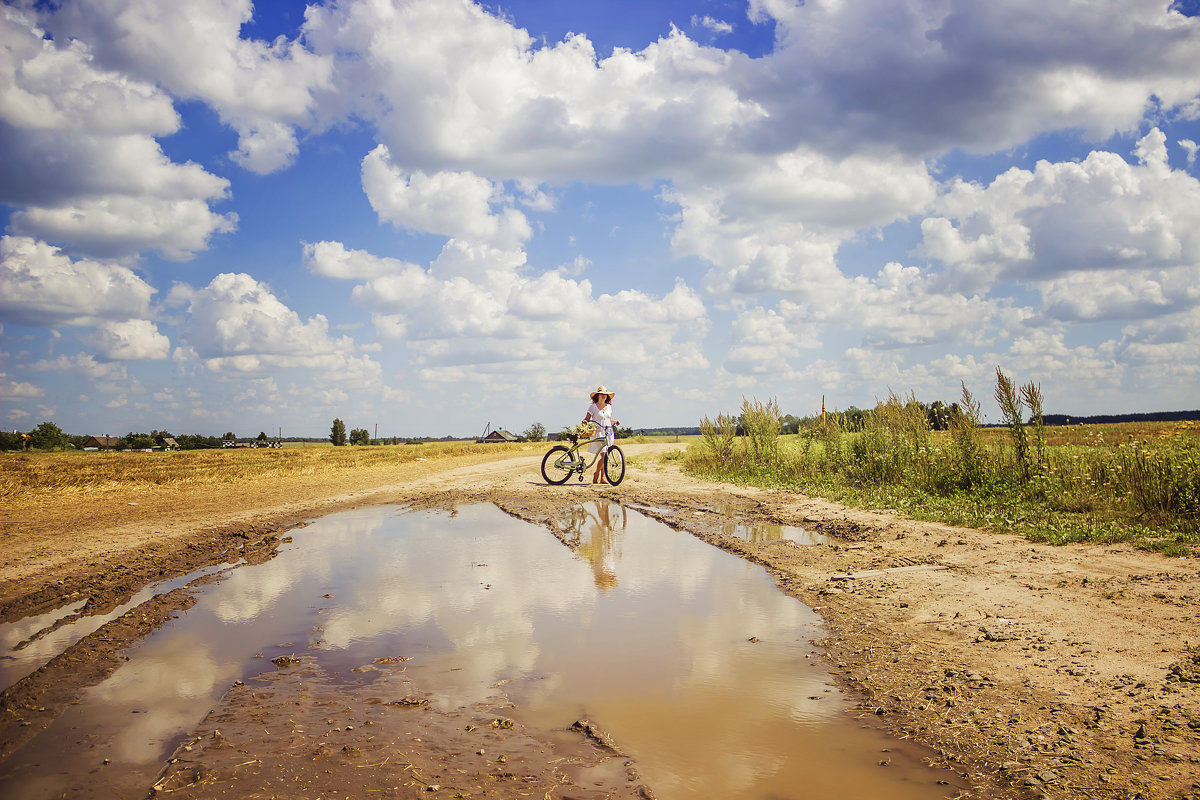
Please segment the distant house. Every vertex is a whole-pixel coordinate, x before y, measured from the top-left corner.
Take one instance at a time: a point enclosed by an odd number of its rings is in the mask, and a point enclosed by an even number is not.
[[[124,438],[105,435],[103,436],[90,436],[84,443],[83,448],[86,450],[114,450],[120,445],[124,443]]]
[[[176,440],[172,437],[163,437],[161,441],[162,445],[165,450],[178,450],[179,446]]]
[[[505,430],[494,430],[483,437],[482,441],[486,443],[518,442],[519,437]]]

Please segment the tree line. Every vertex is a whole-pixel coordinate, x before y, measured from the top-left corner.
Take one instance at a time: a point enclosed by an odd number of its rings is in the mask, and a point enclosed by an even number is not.
[[[0,450],[7,451],[34,450],[83,450],[93,435],[68,434],[52,421],[44,421],[27,433],[0,431]],[[155,430],[148,433],[131,431],[118,438],[112,448],[119,451],[152,449],[173,446],[181,450],[222,448],[225,441],[237,441],[238,437],[231,431],[220,437],[197,434],[174,434],[167,430]],[[270,439],[266,433],[261,431],[254,440],[265,444]]]

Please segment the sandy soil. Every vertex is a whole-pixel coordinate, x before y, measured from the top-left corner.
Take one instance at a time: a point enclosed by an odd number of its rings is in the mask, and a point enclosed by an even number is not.
[[[46,501],[33,513],[0,512],[0,621],[9,621],[86,597],[85,613],[113,608],[146,583],[235,558],[268,559],[286,531],[320,515],[364,504],[396,503],[416,508],[487,502],[550,530],[564,508],[599,495],[631,505],[672,526],[765,567],[785,592],[818,609],[828,625],[823,649],[865,716],[901,737],[928,745],[974,797],[1200,798],[1200,572],[1194,559],[1170,559],[1124,547],[1036,546],[1010,536],[907,520],[792,494],[695,481],[656,458],[676,445],[625,446],[632,468],[620,487],[547,486],[537,474],[543,447],[500,460],[472,457],[409,465],[406,469],[204,489],[180,495],[169,490]],[[248,765],[269,752],[309,752],[259,779],[312,788],[346,785],[347,775],[402,796],[431,796],[429,786],[461,782],[460,796],[519,797],[537,787],[539,797],[648,797],[633,763],[589,724],[551,744],[502,723],[502,708],[477,708],[453,718],[420,706],[420,687],[407,688],[417,707],[396,709],[374,696],[344,705],[369,709],[348,726],[295,717],[288,737],[257,737],[262,718],[296,713],[287,698],[304,691],[330,705],[345,701],[312,664],[299,663],[258,688],[233,687],[165,769],[157,787],[188,797],[252,796]],[[120,647],[136,641],[191,600],[183,591],[150,602],[101,628],[36,673],[0,694],[0,759],[6,758],[85,689],[116,669]],[[801,547],[785,541],[755,543],[731,534],[739,521],[796,525],[831,537],[828,545]],[[403,736],[406,745],[389,761],[371,743]],[[371,737],[351,733],[376,725]]]

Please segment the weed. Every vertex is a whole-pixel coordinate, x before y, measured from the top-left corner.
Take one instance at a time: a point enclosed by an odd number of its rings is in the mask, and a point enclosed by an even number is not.
[[[855,416],[835,414],[823,423],[802,427],[797,436],[779,439],[774,421],[778,404],[743,400],[744,445],[737,446],[736,421],[725,414],[703,422],[701,444],[688,448],[682,466],[692,474],[733,482],[794,489],[865,507],[898,509],[912,517],[1019,533],[1032,541],[1060,544],[1072,542],[1128,542],[1173,556],[1200,552],[1200,430],[1192,423],[1145,423],[1045,428],[1042,420],[1043,398],[1041,386],[1029,382],[1018,391],[1010,378],[997,368],[995,394],[1004,412],[1005,430],[981,429],[979,404],[963,383],[961,403],[944,432],[931,430],[926,411],[911,394],[904,398],[892,392],[872,410]],[[1030,413],[1028,429],[1022,418],[1027,407]]]

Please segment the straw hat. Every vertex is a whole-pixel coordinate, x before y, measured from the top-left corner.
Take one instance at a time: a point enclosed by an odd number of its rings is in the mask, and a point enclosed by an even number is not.
[[[590,393],[591,400],[595,401],[597,396],[601,394],[607,395],[609,403],[615,398],[615,392],[608,390],[604,385],[600,385]]]

